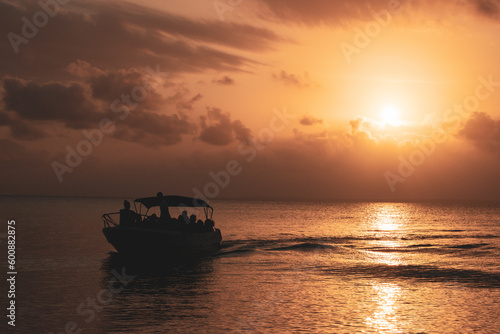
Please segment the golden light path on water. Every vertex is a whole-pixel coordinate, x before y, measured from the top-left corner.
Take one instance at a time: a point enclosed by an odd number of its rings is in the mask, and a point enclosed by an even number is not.
[[[376,203],[375,219],[370,222],[372,225],[371,229],[382,233],[388,240],[376,240],[377,244],[386,251],[381,252],[377,251],[371,252],[370,257],[371,261],[375,264],[395,266],[400,265],[405,265],[406,262],[401,252],[397,252],[391,251],[404,245],[397,237],[404,233],[407,228],[405,221],[407,207],[401,206],[401,204],[385,203]],[[371,295],[377,305],[370,316],[366,317],[365,322],[369,327],[386,332],[391,333],[399,332],[404,325],[398,315],[401,301],[403,297],[404,290],[396,283],[382,282],[372,279],[372,291]]]
[[[404,228],[404,222],[403,220],[406,212],[404,208],[402,208],[400,204],[386,203],[376,203],[377,208],[373,229],[377,229],[383,231],[396,231],[400,230]]]
[[[409,208],[399,203],[374,203],[371,209],[374,210],[372,219],[368,219],[366,229],[374,232],[375,240],[371,242],[373,249],[377,249],[381,251],[369,251],[368,257],[374,264],[393,265],[402,265],[406,264],[405,258],[398,252],[393,252],[406,244],[401,239],[405,237],[408,233],[409,228],[408,224]]]
[[[373,285],[377,307],[370,316],[364,320],[369,327],[391,332],[396,332],[400,329],[401,325],[398,315],[399,303],[402,289],[398,284],[388,283],[382,283]]]

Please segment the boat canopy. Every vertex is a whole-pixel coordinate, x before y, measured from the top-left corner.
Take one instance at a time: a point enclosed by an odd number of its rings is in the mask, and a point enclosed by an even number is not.
[[[160,206],[160,204],[164,199],[169,207],[197,207],[212,208],[206,201],[200,199],[181,196],[164,196],[160,197],[156,196],[155,197],[151,197],[136,199],[133,203],[139,203],[145,206],[148,210],[152,207]]]

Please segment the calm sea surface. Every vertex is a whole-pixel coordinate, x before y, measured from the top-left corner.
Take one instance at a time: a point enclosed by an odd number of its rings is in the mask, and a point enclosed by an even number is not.
[[[81,333],[449,333],[500,333],[500,204],[474,203],[263,202],[213,201],[215,223],[223,234],[223,248],[215,256],[186,264],[149,266],[124,262],[102,236],[101,214],[121,209],[123,199],[0,197],[1,231],[1,271],[6,275],[6,241],[7,219],[16,219],[17,237],[16,328],[7,326],[5,313],[0,328],[1,333],[65,333],[82,328]],[[5,278],[1,280],[2,311],[7,308]]]

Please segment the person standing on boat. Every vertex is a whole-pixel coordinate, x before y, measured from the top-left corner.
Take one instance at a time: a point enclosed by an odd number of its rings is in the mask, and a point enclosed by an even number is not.
[[[171,220],[171,216],[169,212],[168,206],[166,200],[163,199],[160,204],[160,219],[169,221]]]
[[[160,203],[160,220],[163,220],[169,222],[171,221],[171,216],[169,212],[168,205],[166,201],[163,197],[163,196],[162,192],[158,192],[157,197],[162,198],[161,202]]]

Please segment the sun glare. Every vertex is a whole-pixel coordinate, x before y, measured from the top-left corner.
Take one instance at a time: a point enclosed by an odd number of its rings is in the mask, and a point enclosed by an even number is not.
[[[382,108],[381,112],[381,116],[382,122],[385,125],[398,126],[402,124],[402,123],[399,118],[400,114],[398,108],[393,105],[386,105]]]

